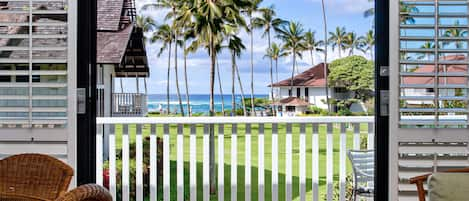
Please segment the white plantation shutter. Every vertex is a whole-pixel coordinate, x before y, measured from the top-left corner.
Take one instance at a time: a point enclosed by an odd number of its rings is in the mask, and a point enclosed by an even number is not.
[[[400,21],[400,57],[399,61],[400,69],[400,101],[399,105],[400,115],[400,126],[404,128],[422,127],[435,128],[466,128],[468,124],[468,93],[469,85],[468,52],[468,15],[467,1],[447,0],[401,0],[399,17]]]
[[[0,6],[0,127],[9,128],[63,128],[67,126],[68,90],[68,53],[67,49],[68,43],[68,7],[67,0],[12,0],[3,2]]]
[[[467,0],[390,0],[390,89],[390,162],[390,186],[391,200],[417,200],[416,186],[409,184],[409,178],[423,174],[457,168],[469,167],[468,147],[469,141],[468,119],[469,83],[469,49],[468,16],[469,4]]]

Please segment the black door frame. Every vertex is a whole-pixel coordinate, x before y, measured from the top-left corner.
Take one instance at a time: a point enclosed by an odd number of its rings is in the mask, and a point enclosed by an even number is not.
[[[77,39],[77,88],[85,89],[86,93],[86,113],[82,114],[77,114],[77,149],[76,153],[77,161],[77,185],[89,183],[95,183],[96,179],[96,145],[96,65],[96,48],[97,6],[97,0],[77,0],[78,8]]]
[[[389,0],[375,0],[375,60],[375,106],[375,175],[375,201],[385,201],[389,200],[389,184],[388,186],[389,177],[389,116],[381,113],[389,113],[389,107],[385,108],[382,108],[381,99],[381,94],[389,91],[389,76],[381,73],[381,69],[383,66],[388,67],[389,65]]]

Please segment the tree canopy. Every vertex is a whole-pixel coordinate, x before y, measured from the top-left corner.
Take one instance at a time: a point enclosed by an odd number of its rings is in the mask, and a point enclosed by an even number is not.
[[[361,56],[350,56],[344,58],[333,61],[329,66],[330,73],[328,77],[329,79],[329,87],[337,87],[348,89],[346,90],[354,93],[352,99],[364,101],[369,100],[372,96],[372,92],[374,88],[374,63]]]

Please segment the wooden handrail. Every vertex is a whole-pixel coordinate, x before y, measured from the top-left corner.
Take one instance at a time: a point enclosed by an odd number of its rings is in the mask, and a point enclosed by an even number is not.
[[[426,192],[423,186],[424,182],[428,180],[428,179],[433,173],[429,174],[427,174],[414,177],[410,179],[410,184],[416,184],[419,198],[419,201],[426,201]],[[443,171],[445,173],[460,173],[469,172],[469,168],[464,168],[462,169],[458,169]]]

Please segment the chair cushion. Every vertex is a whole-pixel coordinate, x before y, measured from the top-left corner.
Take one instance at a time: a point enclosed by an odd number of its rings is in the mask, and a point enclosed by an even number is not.
[[[428,195],[429,201],[469,201],[469,173],[436,173],[429,177],[428,182]]]

